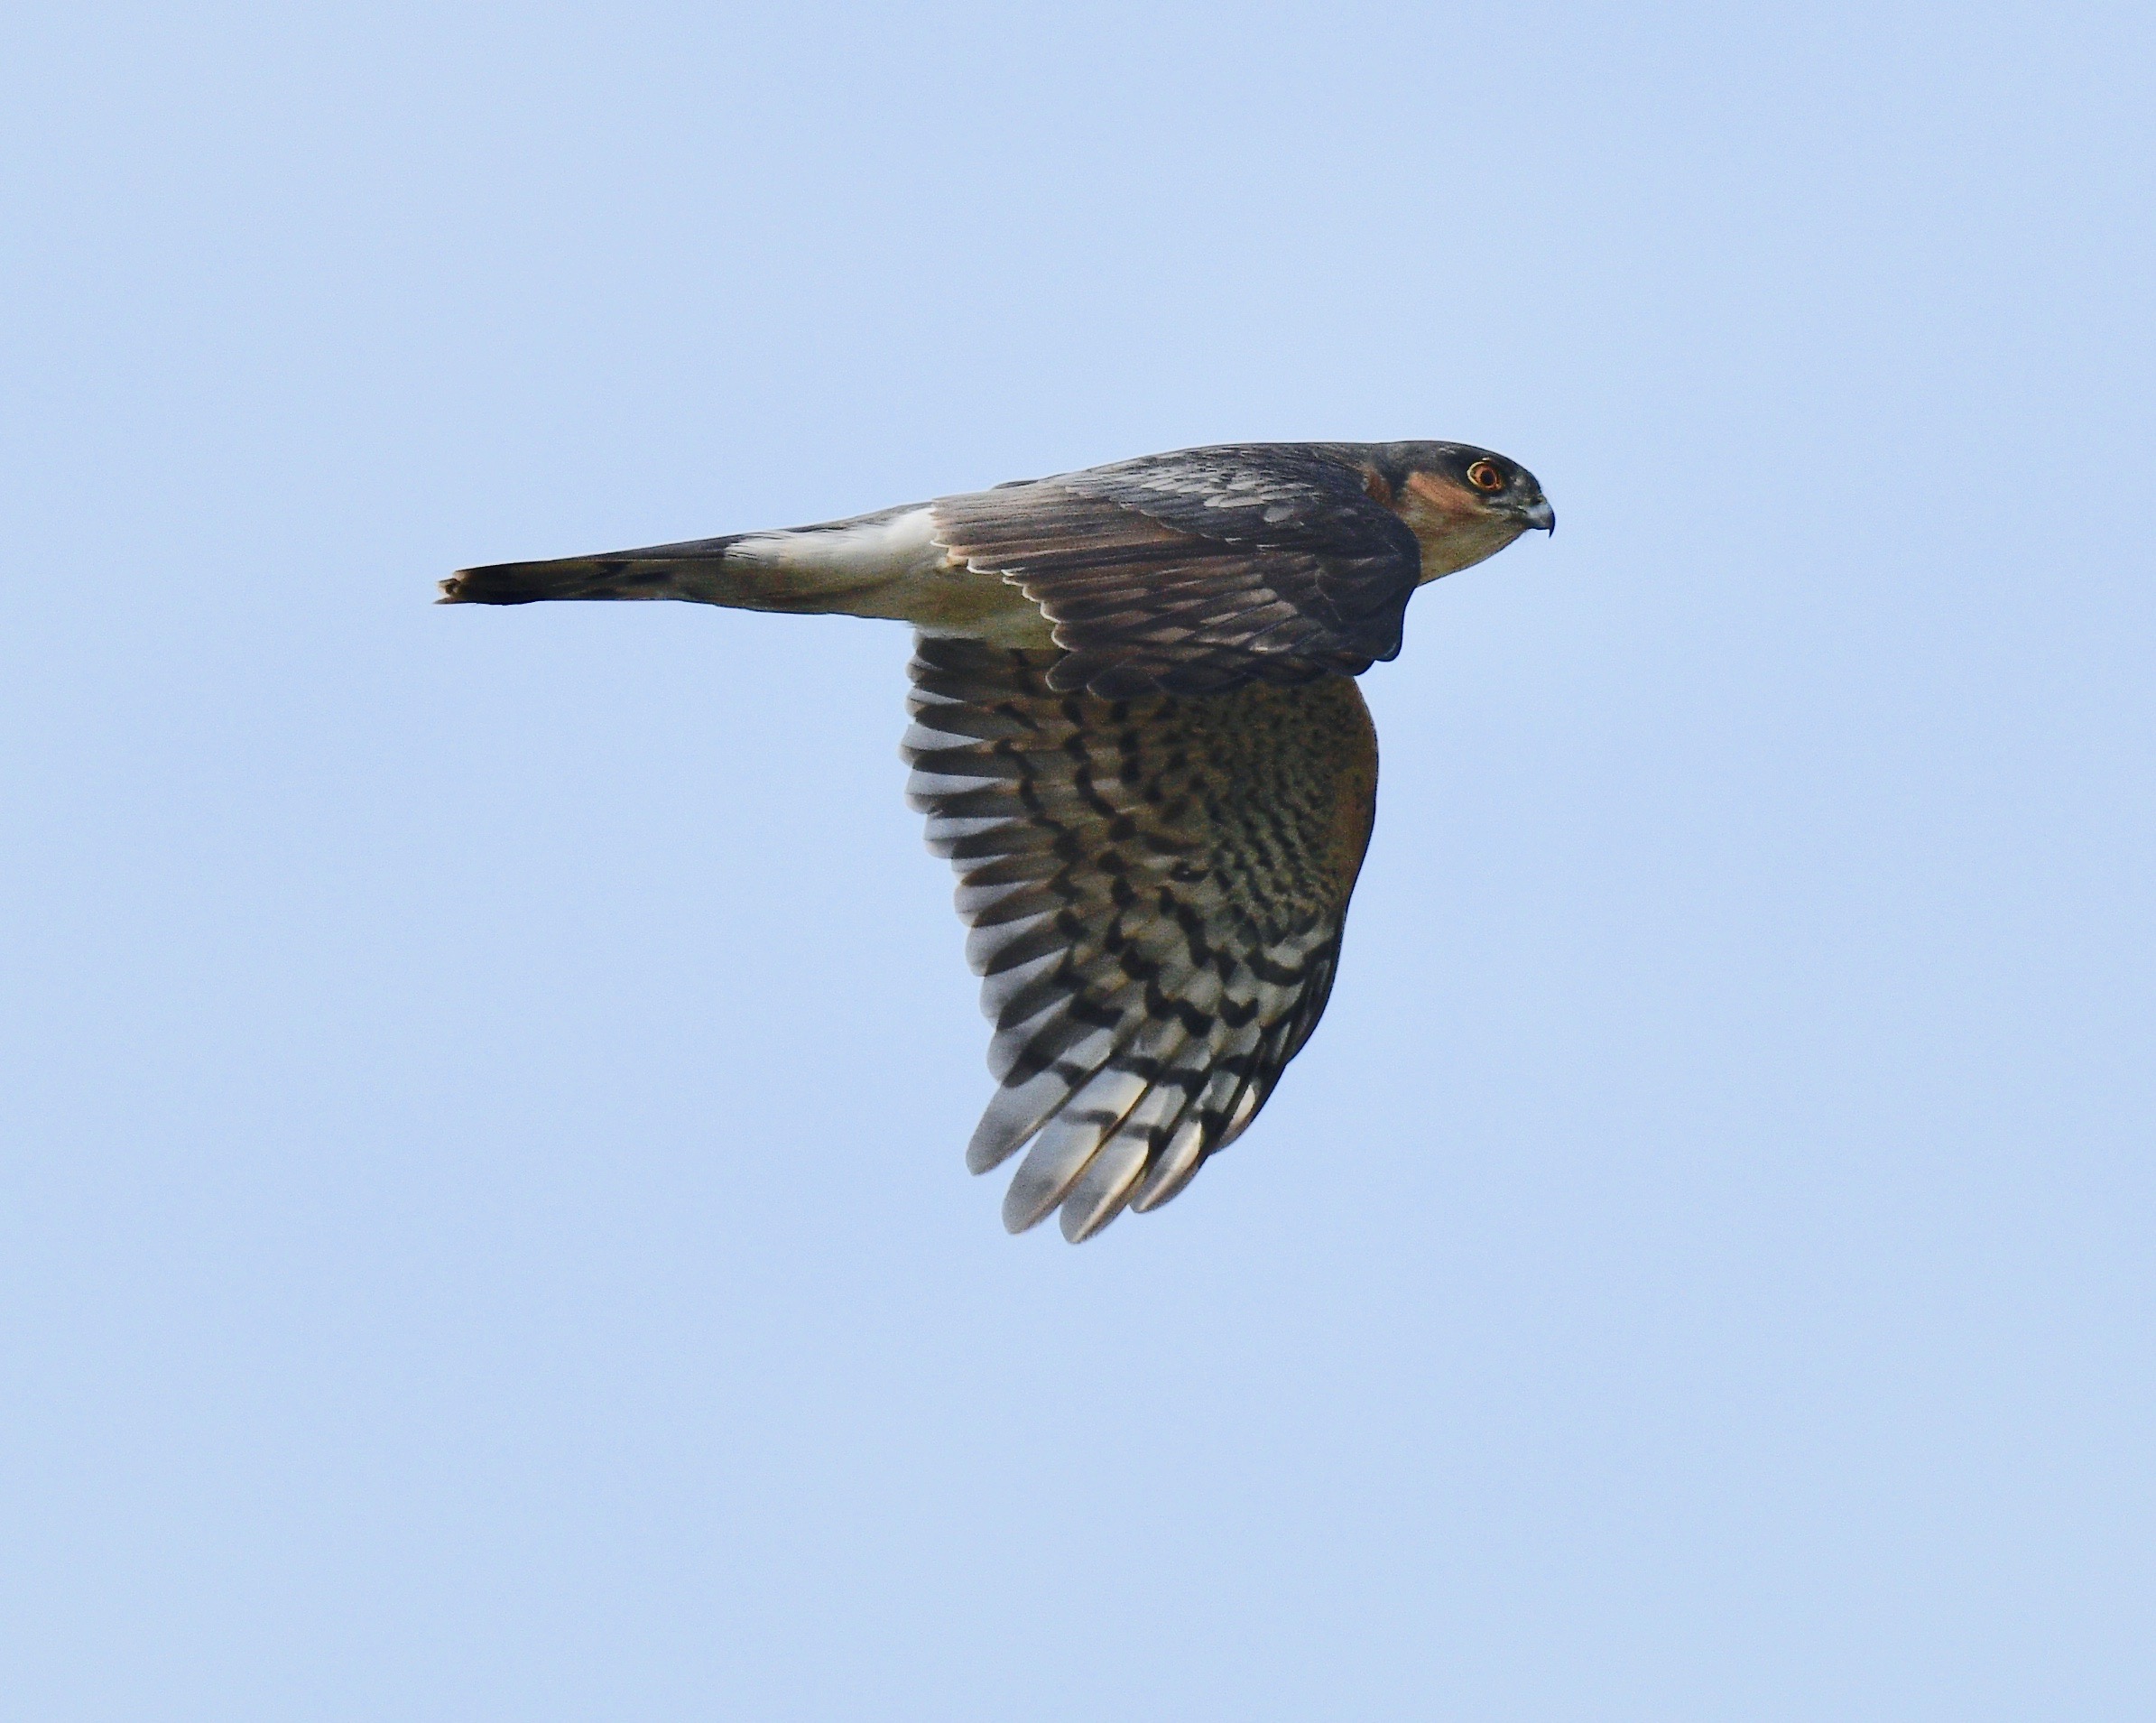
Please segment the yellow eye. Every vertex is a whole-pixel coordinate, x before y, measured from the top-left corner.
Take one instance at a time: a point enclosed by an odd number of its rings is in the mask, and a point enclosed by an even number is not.
[[[1467,468],[1467,477],[1469,482],[1477,488],[1485,492],[1498,492],[1505,487],[1506,480],[1492,461],[1485,459],[1479,459]]]

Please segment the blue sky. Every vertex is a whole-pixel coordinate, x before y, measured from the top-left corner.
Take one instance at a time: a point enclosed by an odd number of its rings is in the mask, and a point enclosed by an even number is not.
[[[2134,1716],[2156,1702],[2152,814],[2151,24],[2125,5],[1704,7],[56,7],[14,26],[0,79],[0,509],[9,553],[0,1061],[0,1664],[23,1715],[44,1718],[1946,1718]],[[1328,1017],[1255,1128],[1173,1205],[1073,1252],[1049,1230],[1011,1240],[960,1153],[989,1082],[948,876],[902,802],[902,629],[654,606],[434,610],[431,582],[455,566],[797,523],[1208,440],[1413,436],[1484,442],[1541,476],[1563,528],[1418,597],[1402,658],[1365,679],[1384,750],[1378,826]]]

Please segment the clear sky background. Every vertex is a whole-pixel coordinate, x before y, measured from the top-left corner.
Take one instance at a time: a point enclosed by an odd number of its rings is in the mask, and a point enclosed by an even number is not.
[[[837,7],[46,6],[12,19],[0,64],[0,518],[5,542],[0,1063],[0,1690],[24,1719],[2114,1718],[2156,1711],[2156,632],[2151,23],[2142,5]],[[1562,526],[1416,598],[1403,656],[1365,679],[1385,749],[1379,821],[1329,1015],[1256,1127],[1171,1207],[1072,1251],[1050,1228],[1013,1241],[960,1153],[990,1084],[948,878],[902,802],[902,629],[664,606],[430,608],[450,568],[808,521],[1208,440],[1433,437],[1495,446],[1545,480]]]

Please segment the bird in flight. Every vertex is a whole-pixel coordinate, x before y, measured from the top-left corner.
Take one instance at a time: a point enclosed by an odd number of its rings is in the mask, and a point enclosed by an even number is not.
[[[1013,1233],[1058,1210],[1066,1238],[1082,1242],[1123,1212],[1158,1208],[1249,1126],[1324,1011],[1374,811],[1377,743],[1354,677],[1401,650],[1406,602],[1419,586],[1489,558],[1529,529],[1554,531],[1554,513],[1532,474],[1492,450],[1442,441],[1230,444],[1160,454],[797,529],[749,533],[591,556],[467,568],[441,583],[444,604],[675,598],[753,610],[884,617],[913,624],[908,800],[926,815],[929,847],[953,862],[999,1085],[970,1141],[968,1166],[985,1172],[1025,1148],[1003,1208]]]

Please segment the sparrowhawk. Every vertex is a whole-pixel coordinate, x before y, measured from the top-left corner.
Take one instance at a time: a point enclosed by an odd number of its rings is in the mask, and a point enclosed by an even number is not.
[[[1345,914],[1372,827],[1378,766],[1374,732],[1353,677],[1400,651],[1406,603],[1418,586],[1488,558],[1529,529],[1554,530],[1554,514],[1533,475],[1499,454],[1458,443],[1228,444],[1156,455],[798,529],[744,533],[600,555],[470,568],[442,582],[443,603],[519,604],[545,599],[677,598],[763,611],[850,614],[912,623],[909,800],[926,815],[930,848],[951,859],[993,1037],[988,1062],[1000,1084],[972,1137],[967,1164],[983,1172],[1026,1147],[1003,1207],[1013,1232],[1056,1210],[1071,1242],[1090,1237],[1124,1210],[1159,1207],[1249,1125],[1323,1013],[1338,960]]]

